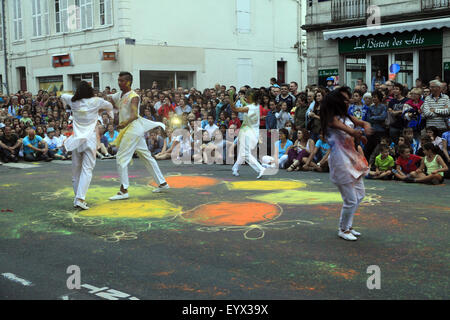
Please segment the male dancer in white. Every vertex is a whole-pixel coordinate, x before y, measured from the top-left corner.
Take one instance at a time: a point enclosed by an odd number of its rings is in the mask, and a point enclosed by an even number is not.
[[[100,98],[94,97],[94,89],[86,82],[82,80],[74,96],[66,94],[62,94],[61,98],[64,104],[70,106],[73,116],[73,135],[66,140],[64,144],[67,151],[72,151],[73,186],[75,195],[74,206],[86,210],[90,209],[86,203],[85,199],[92,177],[92,172],[95,166],[96,161],[97,139],[96,125],[99,113],[105,111],[113,118],[114,117],[112,104]]]
[[[159,126],[165,130],[165,125],[161,123],[148,120],[139,116],[140,98],[131,88],[133,77],[130,73],[126,72],[119,73],[118,84],[122,91],[110,96],[115,107],[119,109],[119,125],[117,128],[121,131],[118,137],[112,144],[118,147],[118,151],[116,157],[118,170],[121,182],[121,188],[117,195],[110,198],[111,201],[120,200],[124,200],[129,198],[128,190],[129,186],[128,166],[132,159],[135,151],[144,162],[147,169],[152,175],[159,186],[152,192],[157,193],[170,188],[164,178],[156,161],[151,155],[148,149],[144,136],[145,132],[149,131]]]
[[[258,144],[259,138],[260,112],[260,107],[256,103],[255,99],[256,91],[251,89],[249,89],[246,94],[241,100],[243,107],[237,108],[234,101],[234,93],[230,90],[230,104],[233,112],[237,112],[244,113],[244,119],[238,135],[238,153],[237,160],[232,170],[234,176],[239,176],[239,168],[245,161],[259,174],[257,179],[260,179],[264,174],[265,170],[252,153]]]

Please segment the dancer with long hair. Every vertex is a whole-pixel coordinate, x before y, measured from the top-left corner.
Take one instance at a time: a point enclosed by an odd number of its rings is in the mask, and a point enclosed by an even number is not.
[[[246,161],[258,174],[257,180],[259,179],[264,175],[265,169],[251,152],[257,147],[259,140],[260,110],[259,104],[257,102],[258,96],[258,91],[253,89],[249,89],[241,100],[242,107],[237,107],[234,98],[234,92],[230,90],[230,105],[233,112],[244,113],[244,119],[239,132],[238,139],[238,151],[237,160],[232,169],[233,176],[239,176],[239,167]]]
[[[75,95],[62,94],[61,99],[63,103],[71,108],[73,117],[73,134],[63,143],[68,152],[72,151],[72,159],[73,185],[75,196],[73,206],[85,210],[89,209],[86,202],[86,194],[92,179],[92,173],[96,163],[97,135],[96,127],[99,114],[105,111],[114,119],[112,104],[100,98],[94,96],[94,90],[87,82],[82,81],[77,89]]]
[[[338,188],[344,203],[341,211],[338,236],[346,240],[355,241],[361,234],[353,229],[353,219],[354,215],[365,196],[364,178],[369,171],[368,163],[364,156],[356,150],[355,145],[361,142],[367,143],[367,138],[363,135],[363,131],[354,128],[363,128],[366,135],[371,135],[373,131],[369,123],[348,115],[348,111],[351,94],[350,88],[343,87],[328,94],[322,102],[320,113],[322,132],[323,136],[326,137],[331,148],[329,157],[330,179]]]

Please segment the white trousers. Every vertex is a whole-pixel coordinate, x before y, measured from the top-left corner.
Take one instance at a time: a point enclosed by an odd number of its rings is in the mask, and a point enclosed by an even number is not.
[[[95,153],[92,149],[88,149],[80,153],[76,150],[72,151],[72,171],[73,177],[72,179],[75,196],[75,200],[77,199],[86,200],[86,195],[90,184],[92,179],[92,173],[96,163],[96,158]]]
[[[352,228],[353,220],[354,215],[365,196],[365,189],[363,177],[350,184],[345,184],[341,185],[337,184],[337,186],[341,194],[343,201],[343,207],[341,213],[339,226],[340,230],[346,231]]]
[[[120,144],[119,149],[116,155],[119,176],[124,189],[128,189],[129,187],[128,166],[132,159],[135,152],[137,153],[139,157],[144,163],[147,169],[159,186],[166,182],[156,161],[152,156],[149,150],[144,137],[131,134],[125,134]]]
[[[246,143],[244,148],[238,148],[238,153],[237,160],[233,167],[232,171],[239,171],[240,166],[245,162],[246,162],[250,165],[252,169],[256,171],[258,174],[264,169],[257,159],[252,153],[250,149],[250,147],[248,143]]]

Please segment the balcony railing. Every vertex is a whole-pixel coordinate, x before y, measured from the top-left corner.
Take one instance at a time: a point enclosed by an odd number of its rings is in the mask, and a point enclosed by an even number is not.
[[[422,10],[428,10],[446,8],[450,8],[450,0],[421,0],[422,6]]]
[[[370,0],[332,0],[332,7],[331,11],[332,15],[332,21],[334,22],[346,20],[364,19],[368,18],[367,9],[370,5]]]

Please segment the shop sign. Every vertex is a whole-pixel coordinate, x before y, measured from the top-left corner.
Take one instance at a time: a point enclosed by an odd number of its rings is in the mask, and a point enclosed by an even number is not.
[[[437,31],[426,31],[408,32],[364,37],[360,37],[348,39],[339,39],[339,53],[352,53],[374,51],[413,48],[417,48],[431,46],[442,46],[443,38],[442,30]]]

